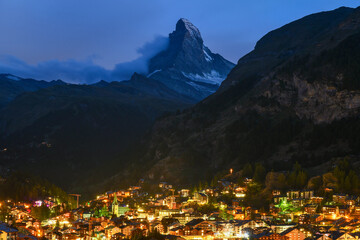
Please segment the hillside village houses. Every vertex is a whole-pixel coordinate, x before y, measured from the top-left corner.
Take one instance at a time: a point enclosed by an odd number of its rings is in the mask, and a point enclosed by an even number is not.
[[[43,237],[47,239],[130,239],[136,236],[144,236],[159,233],[163,235],[165,239],[249,239],[272,240],[302,240],[306,239],[323,240],[357,240],[360,234],[360,210],[359,197],[344,194],[332,193],[332,201],[326,202],[323,197],[316,196],[313,190],[304,189],[300,190],[294,189],[283,192],[276,190],[271,191],[272,199],[268,210],[258,209],[243,205],[243,201],[246,196],[247,187],[252,181],[248,178],[243,186],[228,180],[220,180],[216,186],[203,188],[199,191],[193,192],[189,189],[180,189],[176,191],[171,184],[164,182],[158,183],[159,191],[152,194],[148,193],[141,186],[132,186],[127,189],[104,193],[76,209],[62,213],[56,217],[40,221],[34,218],[29,211],[28,203],[7,203],[9,211],[5,221],[0,226],[0,239],[39,239]],[[223,196],[232,196],[231,201],[220,200],[215,203],[213,199],[227,199]],[[202,207],[209,210],[201,210]]]

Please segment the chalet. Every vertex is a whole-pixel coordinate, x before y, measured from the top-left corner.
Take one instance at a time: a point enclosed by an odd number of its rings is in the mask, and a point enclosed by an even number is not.
[[[345,202],[345,204],[351,206],[355,206],[359,201],[359,196],[350,195],[352,196],[347,196]]]
[[[286,194],[287,198],[287,199],[292,200],[290,199],[295,199],[300,197],[300,190],[289,190],[289,192],[288,190]]]
[[[354,206],[352,209],[352,214],[355,215],[360,215],[360,206]]]
[[[121,233],[121,229],[118,227],[110,225],[111,226],[106,227],[105,230],[105,235],[109,238],[110,238],[114,235],[118,233]]]
[[[38,238],[31,235],[27,235],[20,233],[19,232],[16,238],[18,240],[37,240]]]
[[[195,219],[197,219],[201,217],[201,216],[193,214],[188,213],[185,213],[181,214],[173,214],[172,217],[173,218],[178,220],[181,225],[184,225],[189,222]]]
[[[181,189],[180,192],[180,196],[183,197],[189,197],[190,193],[190,190],[188,189]]]
[[[296,228],[290,228],[280,233],[281,236],[285,236],[289,239],[287,240],[304,240],[305,238],[305,234],[298,229]]]
[[[301,198],[295,198],[297,199],[293,199],[292,198],[291,203],[294,207],[302,207],[305,203],[305,199]]]
[[[273,200],[275,204],[280,204],[282,202],[287,201],[287,196],[285,195],[278,195],[276,196],[275,197],[274,195]]]
[[[209,196],[215,196],[215,197],[219,196],[219,191],[218,193],[217,188],[207,188],[206,190],[205,188],[205,193]]]
[[[244,183],[247,185],[253,181],[253,179],[249,178],[245,178]]]
[[[174,221],[174,222],[169,225],[168,224],[168,229],[171,229],[176,228],[181,226],[182,225],[178,222],[180,221]]]
[[[292,228],[296,226],[295,224],[275,224],[270,226],[274,233],[281,233],[286,230],[290,228]]]
[[[93,215],[94,214],[90,211],[84,211],[83,216],[84,219],[90,219]]]
[[[78,235],[75,233],[63,233],[62,237],[63,239],[74,240],[78,239]],[[101,232],[102,236],[104,236],[103,233],[102,234]]]
[[[172,185],[167,183],[168,182],[160,182],[159,185],[160,188],[165,189],[172,189]]]
[[[273,190],[272,193],[273,196],[277,196],[281,195],[281,191],[279,190]]]
[[[155,214],[160,217],[159,218],[160,220],[165,217],[169,217],[173,215],[174,214],[179,214],[180,212],[180,210],[176,209],[159,209],[161,210],[157,210],[156,209]]]
[[[181,236],[185,235],[184,227],[176,227],[178,228],[174,228],[170,230],[169,229],[169,233],[172,235]]]
[[[160,222],[156,223],[155,223],[151,225],[151,229],[155,230],[160,233],[162,234],[165,233],[165,226]]]
[[[138,235],[142,236],[140,235],[146,235],[147,233],[147,231],[146,230],[138,229],[139,228],[132,230],[130,239],[135,239],[135,236],[140,236]]]
[[[1,223],[0,226],[0,239],[6,239],[8,240],[17,239],[18,230],[14,228],[12,228],[8,225],[4,223]]]
[[[111,239],[115,240],[119,240],[126,239],[125,235],[119,232],[119,233],[114,234]]]
[[[37,229],[32,226],[28,227],[27,229],[32,235],[37,236]]]
[[[347,216],[350,212],[349,208],[347,207],[349,206],[337,206],[337,214],[341,216]]]
[[[126,237],[130,237],[132,233],[132,231],[136,229],[136,226],[132,225],[126,225],[118,227],[120,228],[120,232]]]
[[[341,204],[345,204],[347,196],[346,194],[333,194],[333,201],[336,203]]]
[[[336,214],[336,206],[332,205],[325,205],[322,207],[322,211],[324,215],[325,214],[329,215]]]
[[[194,200],[199,202],[201,204],[207,204],[208,202],[208,196],[204,193],[199,192],[195,192],[194,195]]]
[[[311,222],[310,218],[310,214],[303,214],[299,216],[298,220],[299,224],[303,225],[310,224]]]
[[[135,190],[139,190],[142,188],[139,186],[131,186],[127,189],[131,191]]]
[[[330,238],[333,240],[355,240],[358,238],[356,238],[350,234],[349,233],[337,232],[333,232],[332,234],[331,232]]]
[[[304,206],[304,211],[308,214],[315,214],[318,207],[318,205],[314,204],[308,204]]]
[[[330,234],[317,234],[314,236],[314,240],[331,240]]]
[[[267,221],[271,222],[274,218],[274,216],[270,214],[266,214],[268,215],[261,215],[261,220],[266,221]]]
[[[323,202],[324,198],[319,196],[313,196],[311,199],[311,203],[314,204],[321,204]]]
[[[243,220],[241,221],[237,221],[237,222],[234,227],[234,230],[236,234],[240,234],[240,233],[245,231],[245,229],[253,229],[261,227],[264,227],[264,222],[262,221],[257,222],[254,220]]]
[[[234,219],[239,220],[244,220],[245,216],[245,214],[243,210],[242,212],[242,208],[238,207],[240,208],[235,208],[232,213],[232,214],[234,217]]]
[[[323,220],[324,218],[324,216],[319,214],[312,214],[311,216],[310,214],[310,219],[312,224],[315,224]]]
[[[163,238],[164,236],[164,240],[184,240],[186,239],[179,236],[171,235],[164,235]]]
[[[233,183],[230,181],[223,179],[219,180],[218,182],[223,190],[224,191],[229,191],[233,189]]]
[[[312,190],[302,190],[300,193],[300,198],[307,199],[311,199],[314,195],[314,191]]]
[[[283,236],[277,233],[268,232],[265,232],[255,235],[252,236],[253,239],[266,240],[287,240],[287,237],[285,236]]]
[[[198,229],[203,230],[205,231],[200,231],[203,233],[211,231],[214,232],[216,231],[216,226],[213,222],[204,220],[202,219],[195,219],[185,224],[185,226],[190,227],[192,229]]]

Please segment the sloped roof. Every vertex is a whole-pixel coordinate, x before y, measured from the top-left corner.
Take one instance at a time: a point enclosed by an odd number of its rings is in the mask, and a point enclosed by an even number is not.
[[[192,227],[204,221],[203,219],[194,219],[185,224],[187,226],[191,226]]]
[[[11,233],[18,232],[18,230],[14,228],[12,228],[6,224],[5,223],[1,223],[0,226],[0,231],[6,232],[7,233]]]

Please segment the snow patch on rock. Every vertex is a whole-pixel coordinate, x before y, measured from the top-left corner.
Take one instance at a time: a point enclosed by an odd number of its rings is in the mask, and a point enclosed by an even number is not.
[[[9,75],[5,77],[9,78],[7,79],[18,81],[20,80],[20,78],[12,75]]]
[[[151,73],[147,75],[148,78],[152,76],[154,74],[163,70],[160,69],[158,70],[156,70]]]
[[[205,55],[205,60],[209,62],[213,61],[213,59],[208,53],[206,49],[204,47],[203,51]]]
[[[209,73],[202,73],[201,75],[197,74],[189,73],[182,72],[182,73],[185,77],[194,81],[202,82],[207,83],[213,84],[220,85],[222,81],[227,77],[225,76],[221,76],[217,71],[213,70]]]

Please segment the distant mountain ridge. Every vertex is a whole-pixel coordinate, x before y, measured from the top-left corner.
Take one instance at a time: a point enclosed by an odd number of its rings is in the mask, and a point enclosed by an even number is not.
[[[0,170],[17,169],[24,171],[30,171],[34,174],[38,174],[68,189],[72,184],[82,186],[89,181],[96,180],[95,176],[104,177],[115,170],[114,166],[129,164],[126,157],[120,154],[138,141],[151,126],[156,119],[166,113],[181,110],[193,104],[192,100],[177,93],[159,82],[135,73],[130,80],[121,82],[101,82],[91,85],[59,84],[20,94],[4,106],[0,111]],[[7,148],[5,152],[1,152],[1,148]]]
[[[0,74],[0,109],[13,100],[14,98],[22,93],[36,91],[43,88],[46,88],[57,85],[65,85],[66,83],[60,80],[47,82],[48,81],[40,81],[32,79],[26,79],[22,78],[9,74]]]

